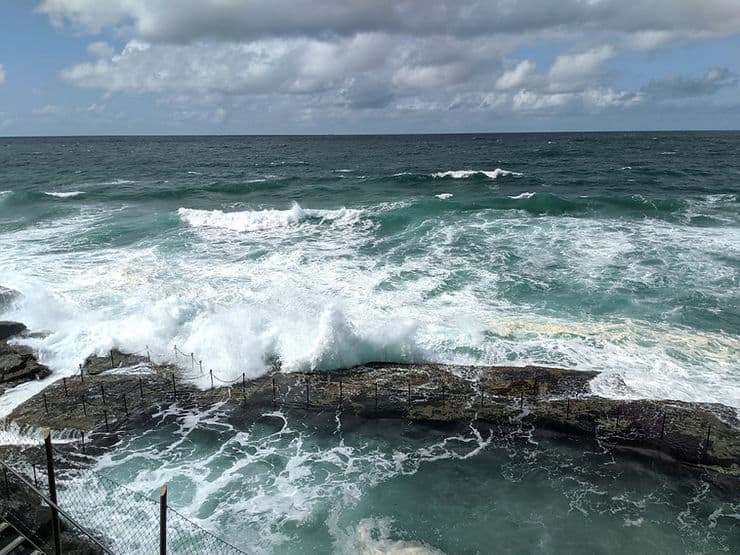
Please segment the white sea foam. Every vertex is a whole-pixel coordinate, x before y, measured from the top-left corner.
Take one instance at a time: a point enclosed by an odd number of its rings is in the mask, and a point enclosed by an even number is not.
[[[353,225],[358,223],[363,211],[356,209],[320,210],[304,209],[295,201],[289,210],[268,209],[264,210],[231,212],[224,212],[220,210],[211,211],[181,208],[177,211],[181,219],[190,226],[197,228],[203,227],[228,229],[239,232],[249,232],[284,228],[298,225],[310,219],[314,220],[320,224],[327,223],[335,225]]]
[[[453,197],[453,194],[451,193],[439,193],[441,194],[436,194],[435,197],[440,199],[443,200],[447,200]]]
[[[533,198],[532,197],[537,193],[533,192],[524,192],[520,194],[515,196],[510,196],[509,198],[516,200]]]
[[[116,185],[133,184],[137,182],[134,180],[116,178],[111,181],[100,183],[103,185]]]
[[[85,193],[82,191],[72,191],[68,192],[45,192],[46,195],[61,198],[70,198],[78,196]]]
[[[462,222],[442,220],[396,233],[390,241],[368,227],[377,213],[399,210],[403,202],[358,210],[308,210],[296,205],[290,209],[229,212],[181,209],[180,218],[194,230],[186,253],[144,244],[78,253],[72,265],[64,242],[115,217],[113,210],[89,210],[55,223],[4,233],[0,284],[20,291],[24,296],[0,316],[49,332],[47,336],[23,340],[38,350],[41,361],[53,368],[53,379],[74,373],[86,356],[116,347],[133,353],[149,345],[157,361],[174,361],[173,344],[203,360],[206,368],[227,379],[260,375],[278,358],[286,371],[333,369],[373,360],[540,364],[600,370],[620,378],[598,380],[594,386],[600,394],[624,397],[660,397],[719,402],[740,408],[740,383],[737,373],[738,342],[719,331],[694,336],[668,323],[628,321],[620,328],[603,327],[603,318],[584,321],[545,317],[534,307],[511,301],[507,291],[514,279],[534,290],[547,291],[551,275],[587,294],[614,286],[604,274],[619,266],[622,282],[634,287],[669,286],[677,280],[724,283],[734,279],[735,269],[716,260],[740,255],[740,230],[694,227],[651,220],[611,226],[592,219],[517,216],[517,230],[496,212],[480,210]],[[40,390],[48,381],[27,383],[4,394],[3,412]],[[530,272],[512,277],[501,272],[511,254],[534,266]],[[637,250],[657,263],[653,266],[622,262]],[[470,282],[449,286],[455,275],[476,268]],[[418,255],[404,255],[408,243],[426,245]],[[490,322],[527,321],[526,325],[505,329]],[[682,246],[666,256],[665,244]],[[732,302],[732,291],[726,291],[726,303]],[[461,239],[472,247],[461,251]],[[577,332],[551,332],[567,328]]]
[[[482,175],[494,180],[502,176],[514,176],[519,177],[523,175],[522,173],[512,171],[499,168],[492,170],[455,170],[433,173],[432,176],[438,178],[465,179],[477,175]]]

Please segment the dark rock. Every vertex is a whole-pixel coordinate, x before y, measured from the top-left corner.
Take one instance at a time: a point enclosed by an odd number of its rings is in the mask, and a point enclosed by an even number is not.
[[[25,325],[19,322],[5,321],[0,321],[0,340],[4,340],[22,333],[27,329]]]
[[[50,370],[45,366],[41,364],[37,361],[31,348],[23,345],[15,345],[9,344],[5,341],[0,340],[0,383],[6,383],[13,385],[18,382],[44,378],[50,374]]]

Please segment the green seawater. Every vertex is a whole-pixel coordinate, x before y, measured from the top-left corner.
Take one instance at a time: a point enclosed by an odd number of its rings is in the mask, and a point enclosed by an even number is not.
[[[72,374],[89,353],[152,351],[155,360],[176,362],[174,345],[226,380],[263,374],[277,360],[285,371],[323,371],[377,360],[482,364],[542,364],[603,372],[592,383],[593,393],[618,398],[665,398],[722,403],[740,409],[740,133],[608,133],[499,135],[344,137],[125,137],[0,139],[0,285],[20,291],[21,296],[0,306],[0,319],[17,319],[46,334],[26,340],[58,377]],[[201,414],[166,418],[149,432],[124,441],[98,465],[117,479],[149,495],[165,481],[172,483],[173,501],[185,514],[251,552],[351,552],[405,541],[450,553],[734,552],[738,544],[738,506],[697,476],[679,476],[585,445],[520,434],[479,438],[470,430],[453,431],[344,421],[340,434],[332,414],[323,422],[271,416],[236,421]],[[49,381],[6,392],[0,400],[2,415]],[[181,434],[188,450],[170,447]],[[208,387],[206,374],[195,384]]]

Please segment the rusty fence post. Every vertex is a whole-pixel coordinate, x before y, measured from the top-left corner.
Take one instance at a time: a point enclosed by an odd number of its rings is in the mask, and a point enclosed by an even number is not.
[[[47,427],[44,434],[44,439],[46,454],[49,489],[49,497],[53,504],[51,507],[53,537],[54,543],[54,548],[56,555],[61,555],[62,551],[61,546],[61,531],[58,511],[57,508],[57,497],[52,446],[50,432]]]
[[[167,551],[167,500],[167,486],[165,483],[160,490],[160,555],[166,555]]]
[[[48,403],[46,393],[43,393],[43,398],[45,410],[45,412],[48,416],[49,412],[48,407]]]

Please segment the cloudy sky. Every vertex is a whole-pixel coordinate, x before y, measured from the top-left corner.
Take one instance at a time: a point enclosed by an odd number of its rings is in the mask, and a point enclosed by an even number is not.
[[[740,129],[740,0],[40,0],[0,0],[0,135],[227,133],[369,133],[660,129]]]

